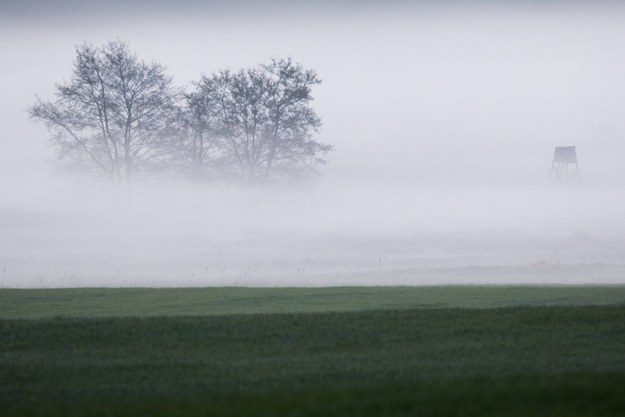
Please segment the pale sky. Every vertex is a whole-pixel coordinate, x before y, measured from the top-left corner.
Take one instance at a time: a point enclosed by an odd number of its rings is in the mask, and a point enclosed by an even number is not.
[[[324,122],[318,140],[336,145],[325,171],[326,178],[376,178],[420,183],[539,184],[547,178],[554,145],[576,145],[586,183],[625,183],[625,54],[625,6],[618,2],[417,2],[389,1],[380,6],[374,2],[237,2],[137,2],[125,8],[126,2],[28,1],[4,1],[0,3],[0,89],[3,95],[0,105],[0,173],[5,179],[47,175],[54,169],[45,128],[28,120],[25,110],[38,97],[52,99],[55,83],[69,78],[75,45],[87,41],[97,45],[112,39],[123,39],[144,59],[165,63],[178,86],[185,86],[204,73],[265,62],[271,56],[288,56],[317,71],[324,83],[313,91],[314,105]]]

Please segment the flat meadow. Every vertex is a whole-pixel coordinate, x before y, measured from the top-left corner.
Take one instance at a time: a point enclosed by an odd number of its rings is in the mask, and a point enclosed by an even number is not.
[[[10,416],[286,416],[481,415],[590,416],[625,415],[625,286],[450,286],[440,287],[239,288],[111,289],[0,290],[0,414]]]

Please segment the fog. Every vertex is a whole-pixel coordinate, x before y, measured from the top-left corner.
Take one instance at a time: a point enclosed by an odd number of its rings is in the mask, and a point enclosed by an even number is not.
[[[0,3],[0,123],[0,285],[4,287],[131,286],[281,286],[475,284],[564,284],[625,283],[625,54],[625,6],[618,2],[400,2],[262,2],[182,2],[175,7],[166,2],[136,2],[131,8],[120,8],[122,2],[12,1]],[[335,146],[316,180],[303,184],[278,184],[255,187],[212,183],[197,186],[178,179],[157,182],[140,180],[122,186],[59,171],[46,128],[29,120],[26,110],[38,97],[53,99],[54,84],[70,78],[75,45],[87,41],[97,45],[113,39],[125,40],[142,58],[163,62],[179,87],[187,87],[203,73],[261,63],[274,56],[290,57],[317,72],[323,83],[313,90],[313,106],[324,121],[316,139]],[[566,187],[547,184],[555,146],[576,146],[581,174],[581,184]]]

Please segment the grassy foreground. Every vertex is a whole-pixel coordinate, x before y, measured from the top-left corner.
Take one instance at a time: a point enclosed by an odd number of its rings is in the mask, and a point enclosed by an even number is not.
[[[85,309],[74,315],[67,306],[63,317],[40,306],[37,319],[0,318],[0,416],[415,416],[495,415],[538,416],[625,416],[625,306],[617,296],[610,305],[583,305],[581,292],[569,293],[569,306],[541,306],[549,298],[552,304],[563,303],[559,297],[522,298],[516,289],[509,289],[518,296],[514,304],[528,304],[534,307],[467,308],[403,308],[314,313],[248,314],[223,315],[156,315],[157,309],[141,317],[87,317]],[[478,287],[467,287],[466,298],[491,299],[490,307],[505,303],[508,298],[480,292]],[[462,288],[439,288],[450,303],[462,301]],[[239,312],[248,312],[252,297],[247,296]],[[608,290],[603,299],[595,298],[595,304],[608,304]],[[270,290],[258,298],[265,303]],[[381,289],[380,300],[389,289]]]
[[[604,305],[625,304],[625,286],[425,286],[421,287],[340,287],[318,288],[243,288],[239,287],[211,288],[88,288],[68,289],[0,289],[0,318],[92,317],[102,317],[196,315],[213,315],[356,311],[388,309],[437,308],[495,308],[517,306]]]

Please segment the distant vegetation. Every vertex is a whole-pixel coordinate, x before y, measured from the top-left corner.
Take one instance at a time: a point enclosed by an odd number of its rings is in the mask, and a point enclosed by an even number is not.
[[[202,75],[189,91],[183,92],[175,87],[164,66],[159,63],[143,61],[121,41],[113,41],[97,48],[87,44],[77,47],[70,80],[56,85],[56,101],[39,101],[28,110],[32,118],[45,123],[52,135],[52,143],[60,160],[68,167],[108,178],[115,181],[129,181],[139,176],[180,175],[197,181],[212,180],[236,181],[250,183],[309,177],[318,165],[325,163],[324,156],[333,147],[315,141],[313,135],[321,125],[321,120],[310,104],[312,100],[311,88],[321,82],[314,71],[304,68],[290,59],[274,58],[266,64],[236,71],[222,70],[210,75]]]
[[[625,308],[622,288],[530,288],[428,287],[418,296],[420,288],[320,289],[219,289],[189,290],[74,290],[26,291],[2,290],[2,305],[15,296],[12,308],[4,309],[0,321],[0,414],[10,416],[355,416],[530,416],[618,416],[625,411]],[[364,310],[368,306],[376,310],[310,313],[212,315],[276,309],[312,311],[330,309]],[[97,314],[109,315],[102,306],[118,306],[127,317],[96,318]],[[524,304],[535,307],[450,308],[463,303],[476,307],[482,302],[489,307]],[[209,315],[170,316],[182,312],[183,300],[193,305],[187,312],[205,312]],[[11,319],[5,317],[25,316],[28,309],[36,310],[40,319]],[[410,309],[409,296],[415,297],[413,308],[430,299],[432,304]],[[373,303],[375,292],[388,306]],[[93,304],[93,315],[83,309],[86,304]],[[572,304],[546,307],[540,304]],[[355,301],[345,308],[347,298]],[[24,310],[15,309],[24,302]]]

